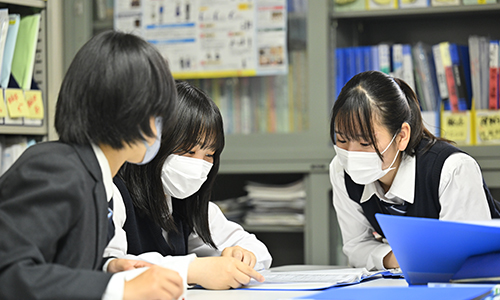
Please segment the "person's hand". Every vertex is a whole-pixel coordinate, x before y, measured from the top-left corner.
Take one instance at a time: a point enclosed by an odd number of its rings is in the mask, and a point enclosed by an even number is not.
[[[239,260],[232,257],[221,256],[219,257],[210,257],[196,258],[190,265],[188,271],[188,283],[200,285],[207,289],[223,289],[236,288],[249,283],[251,278],[253,278],[262,283],[265,278],[251,267]]]
[[[397,261],[395,256],[393,252],[391,250],[383,259],[384,268],[389,269],[399,268],[399,264]]]
[[[221,254],[221,256],[229,257],[233,257],[240,261],[241,261],[252,268],[255,266],[256,262],[256,257],[252,252],[245,249],[239,246],[236,246],[232,247],[228,247],[223,250]]]
[[[134,269],[139,268],[152,266],[153,265],[149,263],[144,261],[116,258],[111,260],[107,267],[107,272],[112,273],[120,272]]]
[[[181,276],[175,271],[154,265],[133,279],[125,282],[123,300],[170,300],[179,298],[183,293],[183,284]]]

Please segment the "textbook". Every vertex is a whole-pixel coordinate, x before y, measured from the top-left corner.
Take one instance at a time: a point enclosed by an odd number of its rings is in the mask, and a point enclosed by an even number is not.
[[[338,269],[334,268],[332,269],[325,269],[297,271],[282,271],[264,270],[259,272],[266,278],[263,284],[252,279],[248,285],[241,287],[244,289],[269,290],[319,290],[332,287],[356,284],[376,276],[401,277],[400,269],[369,272],[366,268],[344,268]]]
[[[411,285],[426,284],[430,282],[450,282],[450,280],[462,280],[477,278],[490,277],[494,282],[496,277],[500,277],[500,254],[500,219],[472,222],[447,221],[435,219],[377,214],[376,217],[381,227],[383,232],[395,255],[406,280]]]

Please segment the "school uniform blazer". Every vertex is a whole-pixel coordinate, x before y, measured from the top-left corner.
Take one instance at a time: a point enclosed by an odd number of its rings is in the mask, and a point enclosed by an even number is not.
[[[97,270],[101,263],[103,251],[107,242],[107,200],[101,172],[97,159],[90,145],[84,146],[69,145],[61,142],[48,142],[35,145],[27,149],[11,168],[0,179],[0,299],[101,299],[111,275]]]

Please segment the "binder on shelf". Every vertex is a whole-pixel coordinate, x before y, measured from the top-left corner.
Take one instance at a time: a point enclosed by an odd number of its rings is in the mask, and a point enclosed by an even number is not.
[[[435,68],[434,66],[430,47],[419,41],[413,48],[413,58],[415,62],[415,77],[417,84],[417,88],[420,92],[419,97],[421,105],[423,111],[439,111],[439,105],[438,105],[440,98]]]
[[[468,50],[468,46],[458,45],[454,43],[450,43],[449,48],[455,84],[457,92],[458,102],[458,109],[462,111],[470,109],[471,93],[470,70],[470,64]]]
[[[9,18],[8,9],[0,9],[0,62],[2,62],[3,58],[4,52],[9,26]],[[1,69],[0,71],[0,78],[1,76]]]
[[[474,103],[474,109],[479,110],[488,109],[489,104],[488,93],[489,73],[489,41],[486,37],[476,36],[474,35],[469,37],[468,41],[469,47],[471,80],[472,96]]]
[[[393,45],[392,46],[392,76],[398,78],[403,79],[404,75],[403,64],[403,45],[401,44],[395,44]]]
[[[448,93],[449,98],[444,103],[444,110],[450,110],[454,112],[459,112],[459,101],[457,92],[457,88],[455,80],[455,76],[453,71],[453,67],[448,42],[439,43],[439,45],[441,60],[444,71]]]
[[[346,74],[346,52],[345,48],[338,48],[335,50],[335,54],[336,60],[335,58],[336,68],[336,94],[335,99],[337,99],[340,92],[346,81],[345,82]]]
[[[446,76],[444,66],[441,55],[440,45],[438,44],[437,44],[432,46],[432,52],[434,63],[436,73],[436,77],[438,85],[439,94],[443,103],[449,107],[448,99],[449,99],[448,89],[446,81]]]
[[[370,62],[370,70],[373,70],[380,71],[379,51],[379,47],[377,46],[370,46],[371,59]]]
[[[345,66],[346,72],[345,83],[349,81],[355,74],[356,76],[356,63],[354,47],[347,47],[349,48],[345,48],[345,57],[346,57],[345,61],[346,67]]]
[[[406,44],[402,45],[402,61],[403,71],[402,78],[414,91],[415,89],[414,68],[412,56],[411,51],[411,47],[409,44]]]
[[[40,23],[40,14],[35,14],[22,17],[19,26],[12,62],[12,74],[22,89],[28,89],[30,88],[33,75],[33,71],[35,59],[36,48]]]
[[[355,47],[353,48],[355,60],[355,74],[361,73],[362,72],[366,70],[365,65],[365,61],[363,49],[362,47]]]
[[[11,74],[12,61],[18,33],[20,20],[20,14],[9,14],[9,24],[6,41],[4,48],[4,55],[2,59],[1,79],[0,84],[2,88],[7,88],[10,80]]]
[[[488,109],[495,110],[499,108],[499,40],[491,40],[489,46],[489,94]]]
[[[386,74],[390,74],[391,70],[391,62],[390,45],[385,43],[382,43],[378,45],[379,60],[378,58],[379,66],[379,71],[380,71]]]

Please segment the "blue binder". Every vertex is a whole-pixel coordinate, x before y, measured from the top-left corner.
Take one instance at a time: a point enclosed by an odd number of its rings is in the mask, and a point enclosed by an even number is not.
[[[471,224],[433,219],[402,216],[397,216],[377,214],[376,218],[396,257],[407,282],[411,285],[424,284],[431,282],[449,282],[462,267],[469,257],[500,251],[500,227],[496,227],[499,223],[492,220],[492,226]],[[489,268],[487,263],[475,268]],[[500,274],[500,270],[496,269],[496,273]],[[461,276],[468,276],[463,274]]]

